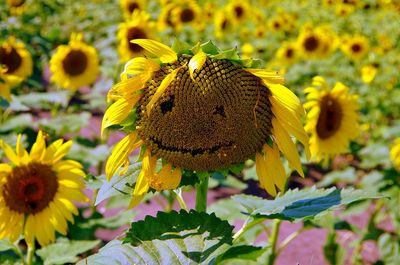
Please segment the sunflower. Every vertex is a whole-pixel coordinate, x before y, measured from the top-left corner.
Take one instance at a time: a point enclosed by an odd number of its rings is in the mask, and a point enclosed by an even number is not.
[[[230,15],[227,13],[225,9],[220,9],[222,10],[217,11],[215,16],[214,19],[214,29],[216,38],[220,39],[225,35],[229,33],[233,30],[234,23]]]
[[[327,57],[329,55],[336,49],[336,36],[330,28],[326,26],[321,26],[313,29],[310,25],[305,25],[302,29],[298,37],[297,43],[301,56],[306,59]]]
[[[7,3],[10,9],[10,13],[14,15],[21,15],[27,8],[27,1],[25,0],[7,0]]]
[[[128,156],[135,148],[142,147],[142,168],[133,192],[133,198],[130,206],[135,206],[151,187],[156,190],[173,189],[179,185],[183,170],[198,172],[215,171],[255,158],[256,166],[261,185],[272,195],[276,195],[276,185],[282,192],[286,181],[286,175],[280,157],[281,151],[288,160],[289,165],[303,176],[303,173],[297,148],[290,135],[295,136],[304,146],[308,155],[308,137],[300,121],[304,111],[297,97],[283,85],[283,78],[274,72],[251,68],[253,61],[240,59],[233,51],[220,53],[218,48],[210,42],[177,52],[162,44],[152,40],[133,40],[153,56],[135,58],[127,63],[120,82],[109,91],[108,98],[114,102],[105,113],[102,124],[102,130],[113,125],[132,124],[123,128],[128,134],[114,148],[106,164],[106,175],[109,180],[120,167],[129,165]],[[159,171],[156,166],[159,159],[164,163]],[[186,45],[178,44],[173,47],[183,47]]]
[[[312,156],[318,161],[323,160],[327,162],[329,158],[347,151],[350,141],[356,138],[359,133],[358,118],[359,120],[358,109],[358,96],[348,94],[348,87],[338,81],[334,87],[330,90],[325,80],[321,76],[313,77],[313,86],[305,89],[307,96],[307,102],[304,107],[308,110],[307,117],[307,122],[305,128],[307,132],[311,134],[310,141],[310,147]]]
[[[0,44],[0,63],[6,70],[5,75],[12,75],[20,77],[21,81],[27,79],[32,73],[32,59],[31,55],[23,43],[18,41],[14,37],[10,36],[7,40]]]
[[[397,139],[396,139],[390,151],[390,157],[396,170],[400,172],[400,138],[399,138]]]
[[[67,220],[73,223],[73,214],[78,215],[77,209],[72,201],[81,202],[86,202],[87,198],[82,191],[84,187],[83,178],[84,174],[81,164],[73,160],[61,160],[68,152],[72,145],[72,140],[64,143],[62,139],[56,141],[46,148],[44,133],[39,131],[36,141],[33,145],[30,154],[26,151],[21,140],[21,134],[18,138],[15,153],[7,143],[0,140],[0,146],[12,165],[5,163],[0,164],[0,239],[7,238],[14,242],[22,233],[28,245],[33,246],[35,239],[43,246],[55,241],[55,230],[65,236],[67,232]]]
[[[129,20],[131,17],[131,16],[135,10],[144,10],[146,6],[146,1],[144,0],[120,0],[120,6],[123,12],[125,18]]]
[[[17,76],[14,75],[6,74],[7,70],[2,66],[0,66],[0,96],[9,101],[11,101],[11,96],[10,89],[21,82],[21,78]]]
[[[135,10],[130,21],[124,22],[119,25],[118,34],[118,50],[120,57],[121,61],[125,62],[134,57],[143,55],[144,49],[138,45],[131,43],[130,41],[135,39],[152,38],[154,30],[154,23],[150,19],[150,15],[144,11]]]
[[[359,35],[355,35],[357,36],[345,36],[342,41],[341,50],[349,57],[353,60],[359,60],[363,58],[368,54],[369,48],[369,41],[366,37]]]
[[[247,19],[251,12],[251,8],[249,2],[246,0],[230,0],[226,7],[226,9],[229,13],[231,17],[232,17],[235,24],[239,24],[245,22]]]
[[[198,4],[193,0],[185,0],[183,1],[177,1],[174,7],[171,11],[171,20],[175,30],[179,32],[181,31],[184,25],[191,25],[196,27],[194,28],[201,30],[202,28],[201,22],[200,18],[201,10]]]
[[[299,57],[298,50],[296,43],[289,42],[285,42],[281,46],[276,53],[276,58],[279,63],[284,66],[289,66],[293,64],[297,61]]]
[[[99,60],[96,49],[93,47],[84,43],[81,34],[72,34],[70,41],[68,45],[62,45],[58,46],[56,51],[50,61],[50,70],[52,74],[51,80],[64,88],[74,90],[84,86],[92,84],[98,76],[99,68]]]
[[[363,82],[367,84],[371,83],[375,78],[377,74],[378,70],[379,64],[370,64],[368,65],[364,65],[361,69],[361,77]]]

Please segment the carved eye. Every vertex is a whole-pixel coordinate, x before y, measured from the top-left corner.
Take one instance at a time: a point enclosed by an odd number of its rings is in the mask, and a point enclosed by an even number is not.
[[[218,107],[217,105],[213,113],[213,114],[222,116],[222,117],[226,118],[226,116],[225,112],[224,107],[223,105],[219,105]]]
[[[169,99],[169,100],[166,101],[160,104],[161,110],[162,113],[165,114],[168,112],[172,111],[172,110],[174,106],[174,100],[175,98],[172,94]]]

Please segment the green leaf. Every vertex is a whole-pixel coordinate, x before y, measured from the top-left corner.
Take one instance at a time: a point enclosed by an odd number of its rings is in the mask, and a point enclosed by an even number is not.
[[[339,182],[352,183],[357,179],[355,169],[351,167],[343,171],[333,171],[325,175],[323,179],[316,185],[319,187],[326,187]]]
[[[72,132],[77,132],[83,127],[88,126],[91,115],[89,112],[83,112],[78,114],[59,114],[55,117],[50,119],[42,119],[38,121],[39,126],[46,128],[48,130],[52,130],[58,133],[56,135],[63,135]]]
[[[31,114],[20,114],[7,120],[3,123],[2,123],[0,128],[0,132],[5,132],[17,129],[17,128],[21,128],[28,127],[32,126],[33,120],[33,119]]]
[[[58,264],[73,263],[79,260],[77,256],[97,246],[100,242],[99,240],[93,241],[69,241],[66,239],[60,239],[55,243],[47,246],[40,249],[36,251],[36,254],[41,257],[45,264]]]
[[[95,205],[97,205],[101,202],[113,196],[124,194],[130,194],[138,176],[140,172],[142,163],[140,162],[129,165],[127,172],[121,176],[119,175],[119,171],[114,175],[110,181],[103,179],[103,183],[99,190],[96,198]]]
[[[400,264],[400,242],[398,238],[387,233],[383,233],[379,238],[377,244],[378,242],[378,247],[380,254],[381,259],[386,263],[383,264],[390,265],[395,265]]]
[[[222,60],[220,59],[236,60],[240,60],[240,58],[238,54],[237,48],[233,48],[228,50],[223,51],[218,54],[214,56],[212,56],[212,58]]]
[[[210,40],[209,41],[201,45],[201,47],[204,53],[212,55],[217,55],[220,51],[218,47]]]
[[[0,240],[0,252],[8,250],[12,250],[14,251],[16,250],[16,246],[11,243],[10,241],[6,240]]]
[[[242,245],[238,246],[234,246],[230,248],[224,253],[216,258],[215,263],[215,264],[219,264],[220,262],[232,259],[236,259],[253,261],[257,261],[257,260],[266,250],[266,248],[251,246],[245,245]]]
[[[64,107],[68,105],[69,96],[70,92],[68,91],[59,91],[55,92],[50,92],[42,93],[32,92],[28,94],[16,97],[18,101],[25,105],[36,108],[40,106],[43,107],[43,104],[52,104],[48,106],[50,106],[54,104],[59,104]]]
[[[372,144],[362,149],[359,153],[362,162],[361,162],[360,166],[363,168],[373,168],[379,165],[388,165],[390,164],[389,153],[389,149],[386,145],[375,143],[377,144]]]
[[[348,189],[338,189],[334,188],[326,189],[316,189],[316,186],[309,189],[299,190],[297,189],[288,191],[283,195],[272,200],[268,200],[253,196],[247,195],[236,195],[231,198],[241,204],[247,211],[247,213],[255,217],[260,217],[272,219],[278,218],[279,219],[292,221],[300,219],[311,219],[320,213],[329,210],[333,210],[339,206],[366,199],[377,198],[381,198],[377,194],[360,190]]]
[[[171,48],[179,55],[184,54],[194,54],[191,52],[191,48],[189,44],[180,40],[177,38],[175,38],[173,44]]]
[[[126,237],[123,242],[116,240],[112,241],[100,250],[98,254],[89,257],[78,264],[154,264],[208,264],[215,257],[225,251],[232,242],[232,233],[233,227],[229,225],[227,221],[222,221],[213,214],[199,213],[192,210],[189,212],[182,210],[179,213],[174,211],[167,213],[159,211],[156,217],[147,216],[143,221],[133,222],[130,230],[126,233]]]
[[[7,108],[10,106],[10,103],[4,98],[0,96],[0,108],[6,109]],[[1,78],[0,80],[0,85],[1,83]]]

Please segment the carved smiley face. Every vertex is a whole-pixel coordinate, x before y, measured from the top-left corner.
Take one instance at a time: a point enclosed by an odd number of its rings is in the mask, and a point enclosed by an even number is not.
[[[141,137],[156,156],[160,157],[175,166],[195,171],[216,170],[245,161],[261,150],[271,134],[271,127],[272,112],[269,100],[270,90],[264,86],[259,78],[247,72],[231,62],[223,60],[213,60],[208,58],[201,70],[194,73],[194,80],[191,79],[187,65],[191,57],[182,55],[176,63],[163,65],[160,70],[154,73],[152,80],[148,82],[144,90],[144,94],[139,103],[138,112],[137,129]],[[174,80],[159,98],[149,114],[146,111],[146,107],[165,76],[178,67],[181,67]]]

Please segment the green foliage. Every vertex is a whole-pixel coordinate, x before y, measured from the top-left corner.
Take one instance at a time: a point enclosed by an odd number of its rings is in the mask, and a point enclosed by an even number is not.
[[[174,211],[167,213],[163,212],[159,212],[156,217],[147,216],[145,220],[132,223],[131,228],[127,233],[123,241],[117,240],[112,241],[100,250],[98,254],[93,255],[82,261],[78,264],[92,263],[99,264],[132,264],[136,263],[140,264],[144,263],[149,264],[207,264],[217,255],[225,251],[232,242],[232,228],[227,221],[222,221],[213,214],[199,213],[192,210],[189,212],[182,210],[179,213]],[[243,254],[252,252],[248,248]]]
[[[45,265],[56,264],[74,263],[79,260],[78,255],[86,252],[98,245],[100,242],[99,240],[91,241],[70,241],[65,239],[63,240],[60,239],[55,243],[47,246],[40,249],[36,252],[38,256],[42,259]]]
[[[260,217],[272,219],[279,219],[292,221],[302,219],[311,219],[318,214],[324,211],[331,210],[338,208],[339,206],[362,200],[374,198],[380,198],[377,194],[365,192],[360,190],[348,189],[338,189],[334,188],[328,189],[317,189],[314,187],[310,189],[297,190],[290,190],[281,196],[277,197],[273,200],[266,200],[258,197],[246,195],[237,195],[233,197],[233,200],[239,203],[245,208],[247,213],[254,217]]]

